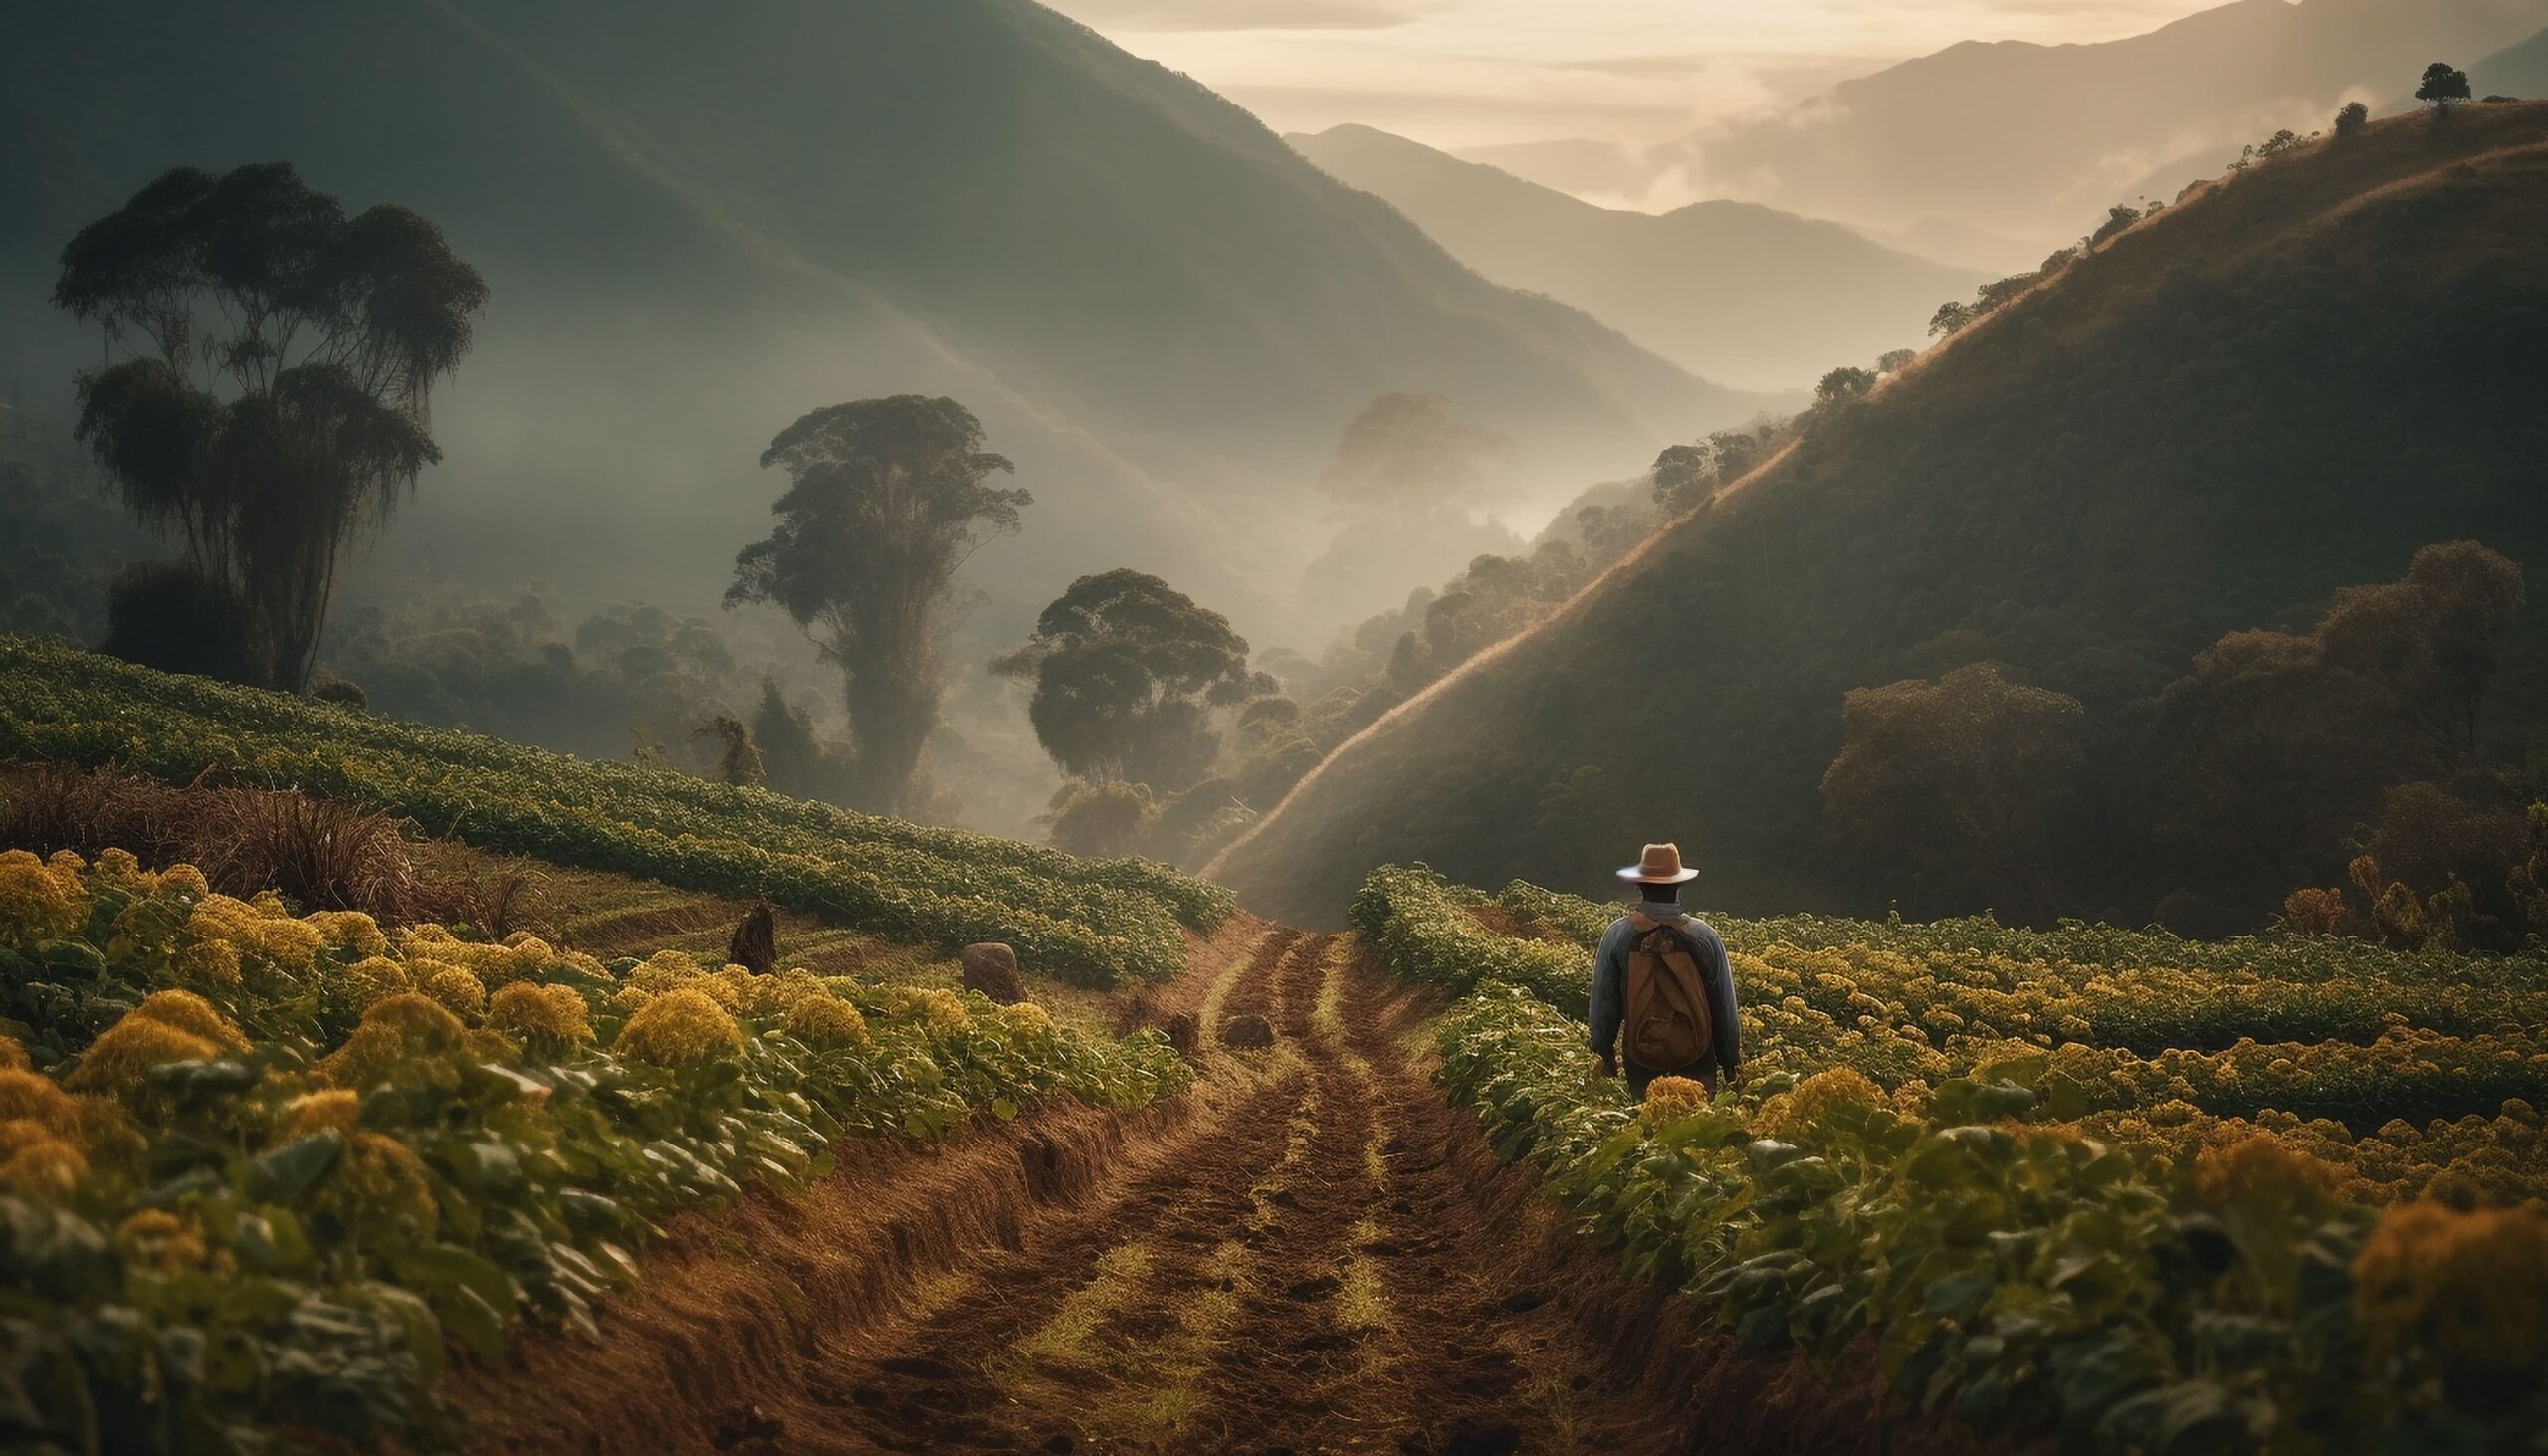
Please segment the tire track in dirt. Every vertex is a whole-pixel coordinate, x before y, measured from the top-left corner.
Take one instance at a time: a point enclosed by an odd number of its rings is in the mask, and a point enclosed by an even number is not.
[[[1544,1194],[1530,1165],[1503,1165],[1429,1079],[1428,997],[1391,984],[1353,941],[1253,923],[1198,943],[1161,1005],[1206,1022],[1201,1075],[1191,1093],[1127,1118],[1069,1104],[936,1147],[878,1147],[799,1197],[752,1190],[735,1207],[678,1220],[636,1294],[601,1311],[601,1345],[544,1333],[514,1350],[502,1371],[462,1365],[448,1384],[482,1451],[1204,1451],[1491,1456],[1518,1451],[1742,1451],[1748,1456],[1976,1456],[1971,1436],[1886,1421],[1872,1358],[1840,1366],[1741,1350],[1690,1298],[1626,1280]],[[1243,1015],[1264,1016],[1278,1038],[1265,1052],[1221,1049],[1214,1030]]]
[[[1030,1225],[1013,1248],[953,1278],[942,1298],[852,1342],[825,1342],[830,1377],[815,1398],[840,1410],[844,1429],[876,1449],[918,1451],[1073,1448],[1114,1408],[1156,1396],[1176,1370],[1138,1352],[1163,1341],[1183,1310],[1233,1277],[1222,1270],[1224,1234],[1253,1211],[1251,1190],[1282,1167],[1292,1145],[1294,1114],[1308,1092],[1298,1059],[1279,1051],[1220,1066],[1195,1095],[1209,1106],[1169,1154],[1153,1158],[1109,1194]],[[1223,984],[1229,1015],[1264,1015],[1283,1004],[1291,984],[1316,965],[1325,942],[1288,931],[1269,937]]]
[[[1029,1227],[1013,1251],[971,1269],[946,1301],[826,1352],[837,1383],[820,1398],[842,1412],[844,1436],[887,1450],[1179,1450],[1463,1453],[1662,1448],[1633,1414],[1653,1409],[1623,1388],[1584,1401],[1602,1361],[1516,1324],[1541,1298],[1510,1287],[1504,1250],[1444,1151],[1451,1113],[1408,1056],[1408,1009],[1339,938],[1278,935],[1223,989],[1222,1016],[1263,1015],[1278,1031],[1277,1047],[1260,1055],[1215,1053],[1205,1095],[1229,1099],[1182,1156],[1158,1162],[1114,1196]]]
[[[1974,1456],[1971,1439],[1887,1428],[1869,1360],[1844,1369],[1739,1350],[1691,1300],[1622,1279],[1612,1261],[1577,1237],[1527,1166],[1498,1165],[1474,1123],[1431,1085],[1425,997],[1389,982],[1352,940],[1257,925],[1197,947],[1192,971],[1163,991],[1170,1006],[1207,1008],[1199,1083],[1187,1097],[1127,1120],[1073,1108],[936,1149],[893,1149],[796,1199],[757,1193],[736,1212],[686,1224],[638,1297],[604,1313],[604,1358],[563,1338],[537,1342],[510,1375],[473,1371],[460,1382],[483,1449],[784,1452],[1366,1452],[1420,1456],[1695,1451]],[[1264,1016],[1278,1034],[1270,1050],[1228,1051],[1212,1034],[1230,1018]]]

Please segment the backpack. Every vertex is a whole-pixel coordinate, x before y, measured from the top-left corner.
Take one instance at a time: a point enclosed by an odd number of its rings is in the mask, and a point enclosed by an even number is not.
[[[1630,920],[1636,935],[1628,953],[1625,983],[1624,1053],[1627,1061],[1645,1070],[1667,1072],[1688,1068],[1713,1056],[1713,1020],[1693,939],[1677,926],[1632,913]]]

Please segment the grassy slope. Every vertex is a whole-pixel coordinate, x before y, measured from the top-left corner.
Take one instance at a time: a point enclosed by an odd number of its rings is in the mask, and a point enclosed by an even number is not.
[[[1880,907],[1838,870],[1819,831],[1814,788],[1838,743],[1840,699],[1848,689],[1996,658],[2112,716],[2185,671],[2191,653],[2231,628],[2304,624],[2337,586],[2396,577],[2418,545],[2474,536],[2523,561],[2548,560],[2548,522],[2525,488],[2548,453],[2542,317],[2548,315],[2548,104],[2462,111],[2445,131],[2416,120],[2379,125],[2357,145],[2294,155],[2174,208],[1934,355],[1849,417],[1831,423],[1723,509],[1688,520],[1488,668],[1455,682],[1337,759],[1222,868],[1225,880],[1265,914],[1331,917],[1369,864],[1423,859],[1463,880],[1587,886],[1644,837],[1678,835],[1710,872],[1711,898],[1734,909]],[[2525,728],[2547,705],[2548,637],[2535,610],[2517,629],[2494,714],[2499,729]]]

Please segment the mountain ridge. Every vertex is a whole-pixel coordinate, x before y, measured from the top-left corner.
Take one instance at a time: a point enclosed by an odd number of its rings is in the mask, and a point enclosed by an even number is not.
[[[1421,860],[1472,884],[1519,877],[1591,890],[1620,841],[1679,832],[1708,869],[1710,905],[1864,910],[1871,881],[1820,830],[1813,785],[1837,744],[1842,693],[1991,658],[2089,703],[2092,719],[2119,724],[2223,631],[2305,624],[2336,587],[2394,577],[2419,545],[2471,536],[2533,563],[2548,558],[2548,523],[2503,485],[2548,433],[2515,399],[2548,365],[2518,321],[2543,312],[2536,224],[2548,175],[2548,104],[2382,123],[2358,162],[2325,144],[2205,188],[1948,341],[1747,485],[1743,498],[1683,519],[1553,616],[1325,762],[1213,870],[1254,905],[1315,913],[1368,862]],[[2424,297],[2461,300],[2419,332],[2275,385],[2230,386],[2277,331],[2258,281],[2293,290],[2282,334],[2425,311]],[[2499,721],[2548,716],[2548,642],[2533,612],[2507,656]],[[1627,654],[1650,663],[1657,640],[1680,647],[1625,708],[1607,699]],[[2364,272],[2405,250],[2436,265],[2375,297]],[[2110,868],[2116,894],[2161,893],[2170,865]],[[2153,417],[2115,402],[2152,388],[2188,403],[2187,417]],[[1624,772],[1620,742],[1698,744]],[[2375,413],[2420,421],[2412,448],[2384,448]],[[2112,413],[2145,419],[2119,457]],[[2392,476],[2438,483],[2414,498],[2388,489]],[[1535,798],[1486,785],[1541,784]],[[2384,391],[2377,413],[2357,391]]]
[[[1833,366],[1866,362],[1888,349],[1918,342],[1938,302],[1967,294],[1987,276],[1921,259],[1875,242],[1841,224],[1785,213],[1757,203],[1718,198],[1655,214],[1598,207],[1480,162],[1464,160],[1376,128],[1350,124],[1286,138],[1294,149],[1341,181],[1387,201],[1462,261],[1490,280],[1560,298],[1701,375],[1760,388],[1805,388]]]
[[[2283,126],[2309,131],[2349,99],[2378,101],[2434,57],[2489,53],[2548,22],[2548,7],[2529,0],[2234,0],[2136,35],[2096,43],[1965,42],[1845,82],[1774,116],[1698,133],[1652,151],[1649,167],[1684,166],[1691,176],[1764,179],[1744,193],[1788,209],[1891,231],[1932,213],[2048,245],[2072,239],[2139,178],[2178,158],[2260,138]]]
[[[966,394],[1056,507],[1030,516],[1034,557],[997,544],[983,562],[1035,592],[1119,563],[1175,571],[1263,628],[1281,622],[1293,570],[1319,545],[1292,509],[1346,418],[1377,392],[1430,389],[1503,421],[1533,463],[1561,477],[1616,472],[1631,455],[1758,408],[1754,398],[1699,381],[1577,312],[1482,281],[1391,211],[1324,177],[1227,100],[1026,0],[889,0],[853,7],[761,0],[708,14],[664,2],[425,0],[357,9],[262,0],[213,16],[162,0],[107,0],[36,16],[0,71],[0,104],[15,119],[0,165],[22,203],[0,227],[0,275],[10,280],[4,366],[52,391],[95,347],[40,302],[61,242],[167,166],[286,158],[353,203],[395,199],[437,220],[496,287],[477,352],[439,403],[448,453],[412,518],[437,552],[506,553],[535,532],[488,530],[489,514],[551,511],[560,528],[608,505],[593,528],[630,558],[595,570],[604,590],[679,568],[704,593],[721,566],[680,543],[755,533],[758,446],[789,417],[828,399],[911,389]],[[598,422],[558,439],[536,403],[582,392],[602,403]],[[535,561],[489,561],[489,573],[520,578]]]

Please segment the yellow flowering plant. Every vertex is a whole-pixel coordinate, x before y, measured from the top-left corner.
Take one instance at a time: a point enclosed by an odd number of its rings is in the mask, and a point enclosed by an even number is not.
[[[1532,1157],[1553,1192],[1636,1273],[1690,1290],[1740,1337],[1766,1344],[1871,1341],[1900,1399],[1981,1423],[2069,1430],[2102,1449],[2175,1450],[2172,1439],[2230,1449],[2510,1449],[2548,1421],[2548,1168],[2537,1110],[2548,1073],[2542,962],[2398,952],[2321,934],[2207,944],[2093,926],[2034,933],[1972,920],[1921,927],[1801,917],[1713,921],[1731,948],[1751,1088],[1731,1117],[1658,1078],[1641,1108],[1589,1072],[1581,1014],[1592,947],[1616,910],[1519,885],[1488,898],[1418,869],[1376,872],[1357,905],[1358,930],[1390,971],[1464,995],[1441,1024],[1442,1080],[1505,1155]]]
[[[821,1175],[855,1135],[944,1136],[982,1116],[1020,1116],[1051,1096],[1125,1108],[1183,1087],[1188,1072],[1157,1035],[1103,1043],[1068,1033],[1032,1007],[1000,1009],[953,991],[895,992],[800,970],[762,977],[666,953],[616,975],[591,957],[521,936],[496,944],[432,927],[384,928],[346,912],[297,918],[274,896],[217,897],[192,874],[153,873],[110,853],[91,865],[11,859],[34,918],[71,937],[0,945],[0,1011],[24,1030],[0,1039],[0,1194],[107,1256],[36,1331],[48,1340],[82,1309],[129,1309],[136,1342],[185,1329],[340,1382],[362,1414],[355,1430],[421,1440],[449,1434],[429,1377],[449,1339],[497,1361],[509,1321],[546,1318],[590,1329],[594,1302],[635,1275],[630,1253],[672,1211],[733,1194],[749,1178],[791,1183]],[[137,1353],[128,1364],[80,1365],[106,1384],[36,1397],[49,1409],[149,1408],[148,1400],[189,1401],[203,1419],[253,1425],[262,1415],[210,1384],[145,1393],[114,1385],[112,1370],[147,1368]],[[254,1313],[314,1298],[334,1312],[305,1336]]]

